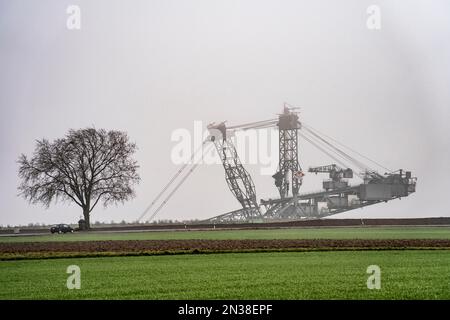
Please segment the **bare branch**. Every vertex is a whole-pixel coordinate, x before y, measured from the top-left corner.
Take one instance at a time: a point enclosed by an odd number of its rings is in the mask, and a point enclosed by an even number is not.
[[[133,187],[140,179],[137,171],[139,167],[133,157],[137,149],[136,145],[130,141],[126,133],[118,131],[108,131],[101,129],[88,128],[77,130],[70,130],[65,137],[51,142],[45,139],[36,141],[36,147],[32,157],[28,158],[24,154],[20,155],[18,160],[21,182],[18,188],[20,192],[19,194],[33,204],[40,203],[47,207],[54,201],[61,199],[65,201],[72,201],[83,208],[83,212],[88,214],[101,202],[106,206],[127,201],[135,196]]]

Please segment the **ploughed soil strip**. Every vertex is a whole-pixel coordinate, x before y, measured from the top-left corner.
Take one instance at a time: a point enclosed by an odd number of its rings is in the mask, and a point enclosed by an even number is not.
[[[8,243],[0,243],[0,254],[53,253],[90,253],[113,252],[123,253],[154,252],[216,252],[255,250],[301,249],[397,249],[420,248],[431,248],[450,249],[450,240],[430,239],[422,239],[368,240],[364,239],[346,240],[319,239],[317,240],[303,240],[299,239],[297,240],[124,240],[102,241],[56,242],[38,242]]]

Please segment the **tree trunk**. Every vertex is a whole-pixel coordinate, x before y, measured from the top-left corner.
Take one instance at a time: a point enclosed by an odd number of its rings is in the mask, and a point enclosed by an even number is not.
[[[89,208],[83,208],[83,215],[86,225],[86,230],[89,230],[90,228],[90,215]]]

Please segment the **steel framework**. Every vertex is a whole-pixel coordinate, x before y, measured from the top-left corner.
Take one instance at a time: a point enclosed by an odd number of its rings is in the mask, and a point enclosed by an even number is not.
[[[175,174],[141,215],[140,221],[165,193],[166,197],[152,214],[150,220],[156,215],[179,188],[199,165],[194,161],[198,152],[204,152],[203,146],[212,142],[222,162],[228,187],[242,208],[205,220],[209,222],[219,223],[236,222],[257,222],[267,220],[315,219],[408,196],[415,191],[417,178],[411,176],[411,172],[401,170],[394,172],[382,166],[378,163],[299,121],[299,114],[285,104],[283,112],[275,119],[260,121],[227,127],[224,122],[207,126],[211,134],[191,156],[191,162],[184,165]],[[241,163],[230,134],[236,130],[261,129],[277,127],[279,131],[279,161],[277,171],[273,176],[280,197],[276,199],[261,199],[258,204],[254,183],[250,175]],[[328,173],[331,179],[323,181],[323,190],[309,193],[299,193],[304,174],[299,162],[298,136],[327,155],[343,167],[334,164],[308,168],[309,173]],[[336,143],[390,172],[382,174],[335,145]],[[364,181],[358,185],[350,185],[348,179],[353,178],[353,172]],[[170,189],[175,184],[171,192]]]
[[[210,129],[217,129],[221,132],[223,139],[213,140],[224,164],[226,179],[231,191],[241,204],[243,208],[208,219],[209,222],[243,222],[259,220],[288,220],[297,219],[320,218],[346,211],[380,203],[407,196],[415,191],[416,178],[412,178],[409,171],[405,175],[401,169],[399,173],[380,174],[375,171],[367,169],[363,176],[365,183],[354,186],[349,186],[348,182],[341,178],[353,178],[353,172],[351,168],[342,169],[335,164],[310,168],[308,172],[321,173],[329,173],[332,179],[323,181],[323,191],[299,194],[304,174],[299,163],[298,136],[300,135],[308,141],[337,161],[349,161],[360,168],[367,168],[362,163],[336,147],[308,127],[300,134],[302,126],[297,113],[285,106],[276,123],[279,131],[279,163],[277,171],[273,176],[281,198],[262,200],[258,206],[253,183],[249,175],[240,162],[234,146],[227,137],[225,123],[211,126]],[[266,127],[272,123],[262,121],[252,124],[246,124],[244,129]],[[233,129],[241,129],[245,126],[234,126]],[[237,181],[242,181],[243,187],[238,185]],[[335,157],[340,157],[345,160],[340,160]]]
[[[279,131],[279,162],[278,171],[272,176],[275,180],[275,184],[279,191],[280,197],[283,199],[289,195],[289,186],[291,186],[293,196],[297,195],[302,182],[302,172],[298,160],[298,130],[300,127],[300,123],[298,119],[298,115],[285,107],[283,114],[279,115],[279,120],[277,124]]]
[[[239,158],[233,143],[229,140],[232,139],[227,135],[225,123],[222,123],[218,125],[210,125],[208,128],[212,134],[211,135],[211,140],[214,144],[218,154],[220,156],[225,172],[226,181],[229,188],[232,193],[242,206],[242,209],[233,212],[229,214],[229,217],[223,217],[223,219],[235,219],[247,221],[252,221],[262,217],[256,197],[255,187],[250,175],[243,166]]]

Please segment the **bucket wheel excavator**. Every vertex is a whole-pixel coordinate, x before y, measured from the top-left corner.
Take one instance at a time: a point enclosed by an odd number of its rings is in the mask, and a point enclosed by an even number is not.
[[[392,171],[375,161],[350,148],[300,121],[298,110],[285,103],[282,113],[277,118],[227,127],[226,122],[212,123],[207,127],[210,134],[201,147],[192,154],[191,160],[195,159],[198,152],[204,152],[204,145],[214,145],[223,165],[226,183],[232,193],[242,208],[216,216],[204,221],[212,223],[254,222],[307,219],[316,219],[408,196],[415,192],[417,178],[412,176],[411,172],[402,170]],[[273,128],[278,130],[279,149],[277,170],[272,177],[280,197],[257,200],[255,186],[249,173],[242,164],[234,144],[234,132],[240,130],[253,130]],[[308,143],[332,159],[333,164],[309,167],[307,172],[313,174],[328,174],[328,178],[322,182],[323,190],[312,192],[299,193],[305,174],[299,162],[299,138],[304,142]],[[198,163],[186,163],[176,173],[139,218],[140,221],[181,175],[179,182],[159,205],[149,219],[153,219],[157,214],[197,167]],[[359,183],[350,183],[355,176],[361,179]],[[379,173],[381,168],[386,173]]]
[[[300,122],[298,112],[293,108],[285,104],[283,112],[275,119],[250,123],[244,125],[227,127],[224,122],[208,126],[218,153],[222,155],[221,159],[225,169],[225,176],[231,191],[241,204],[243,208],[208,219],[209,222],[241,222],[275,220],[309,219],[320,218],[355,209],[407,196],[415,191],[416,182],[417,178],[413,178],[410,171],[399,170],[394,172],[386,168],[374,161],[347,147],[350,151],[345,151],[336,145],[343,145],[335,140]],[[277,128],[279,133],[279,161],[278,168],[273,177],[275,185],[279,193],[279,198],[271,199],[261,199],[259,204],[256,200],[256,192],[250,176],[242,166],[234,147],[231,136],[227,134],[228,130],[245,130],[263,128]],[[310,167],[307,172],[316,174],[323,173],[328,174],[330,179],[322,181],[323,190],[315,192],[299,193],[305,174],[299,163],[299,137],[327,155],[336,162],[329,165]],[[366,160],[389,171],[383,174],[379,173],[366,163],[356,158],[348,153],[353,153]],[[359,184],[350,184],[350,180],[354,178],[355,170],[360,172],[355,174],[363,181]],[[234,179],[242,181],[242,184],[230,184]],[[225,154],[224,144],[226,149],[234,151]],[[244,195],[244,202],[241,195]]]

